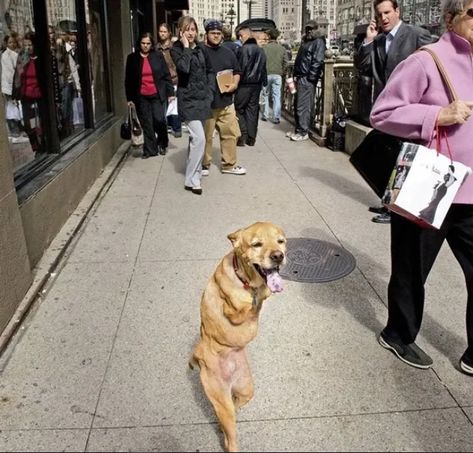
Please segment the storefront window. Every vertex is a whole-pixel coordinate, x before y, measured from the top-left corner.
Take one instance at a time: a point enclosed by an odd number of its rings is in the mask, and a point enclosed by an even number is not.
[[[56,109],[56,115],[59,138],[61,141],[84,128],[84,113],[82,97],[82,87],[79,72],[80,61],[77,46],[77,22],[75,0],[63,0],[59,2],[47,2],[47,12],[49,41],[52,58],[52,73],[54,92],[53,97]]]
[[[101,18],[103,14],[102,8],[103,2],[96,0],[85,0],[85,6],[87,29],[87,44],[88,48],[90,72],[92,95],[93,105],[94,121],[100,120],[110,111],[109,106],[109,89],[106,74],[106,59],[104,51],[105,47],[105,31],[102,24]]]
[[[3,100],[0,104],[4,108],[7,122],[8,141],[16,176],[40,171],[56,156],[71,149],[85,128],[92,129],[111,112],[107,37],[106,2],[99,0],[0,0],[1,91]]]
[[[39,69],[36,54],[36,38],[34,34],[34,28],[32,0],[14,2],[0,0],[0,18],[1,58],[1,89],[7,125],[8,141],[15,170],[44,155],[45,151],[43,130],[42,125],[44,117],[44,102],[43,89],[38,77]]]

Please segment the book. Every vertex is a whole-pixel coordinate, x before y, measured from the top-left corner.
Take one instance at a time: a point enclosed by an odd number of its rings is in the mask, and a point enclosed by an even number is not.
[[[227,88],[228,90],[228,85],[232,84],[233,82],[233,70],[229,69],[227,70],[219,71],[216,75],[217,84],[220,91],[222,94]]]

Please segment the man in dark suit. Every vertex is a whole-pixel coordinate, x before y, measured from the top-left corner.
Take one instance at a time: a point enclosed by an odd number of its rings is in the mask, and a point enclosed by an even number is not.
[[[431,34],[425,29],[407,24],[401,21],[399,6],[397,0],[374,0],[373,4],[376,14],[376,19],[371,20],[366,32],[366,37],[355,56],[355,65],[360,72],[373,78],[374,90],[373,103],[384,88],[388,79],[396,66],[419,48],[432,42]],[[378,223],[390,223],[390,213],[385,207],[369,207],[370,211],[379,213],[371,221]]]

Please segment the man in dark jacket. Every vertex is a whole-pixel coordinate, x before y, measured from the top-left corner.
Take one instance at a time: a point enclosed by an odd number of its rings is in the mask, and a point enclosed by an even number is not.
[[[326,41],[316,22],[311,20],[306,23],[305,34],[297,55],[294,65],[294,71],[293,75],[296,82],[296,86],[297,92],[295,98],[295,103],[294,108],[296,125],[294,134],[289,134],[290,139],[294,141],[303,141],[309,138],[308,133],[313,116],[315,93],[315,89],[323,70],[326,46]]]
[[[400,12],[397,0],[374,0],[374,8],[376,12],[376,18],[371,21],[367,28],[366,37],[358,50],[354,60],[355,65],[361,73],[372,77],[374,85],[373,103],[384,88],[388,79],[396,66],[419,48],[432,42],[432,38],[429,32],[422,28],[403,23],[400,18]],[[369,207],[370,211],[380,214],[372,218],[372,222],[385,224],[390,223],[390,212],[382,206]]]
[[[238,31],[239,38],[243,44],[240,52],[239,61],[242,73],[238,89],[235,96],[235,104],[241,132],[241,136],[237,144],[239,146],[254,146],[257,134],[259,107],[259,98],[262,87],[267,85],[266,58],[264,51],[258,45],[249,28],[243,28]]]

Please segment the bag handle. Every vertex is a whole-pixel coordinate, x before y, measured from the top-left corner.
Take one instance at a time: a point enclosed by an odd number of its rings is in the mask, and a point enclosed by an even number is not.
[[[422,47],[417,50],[421,51],[425,51],[431,55],[445,84],[447,87],[448,93],[452,102],[459,99],[455,89],[452,84],[448,75],[442,63],[435,52],[429,48],[425,47]]]
[[[422,47],[417,50],[420,51],[425,51],[430,54],[434,61],[445,85],[446,85],[449,96],[452,102],[456,101],[459,99],[455,89],[447,73],[445,68],[437,55],[434,51],[426,47]],[[440,146],[441,138],[440,131],[440,127],[437,122],[435,126],[436,132],[436,148],[437,154],[440,154]],[[448,154],[453,166],[453,159],[445,128],[442,128],[443,136],[445,140],[447,146]]]

